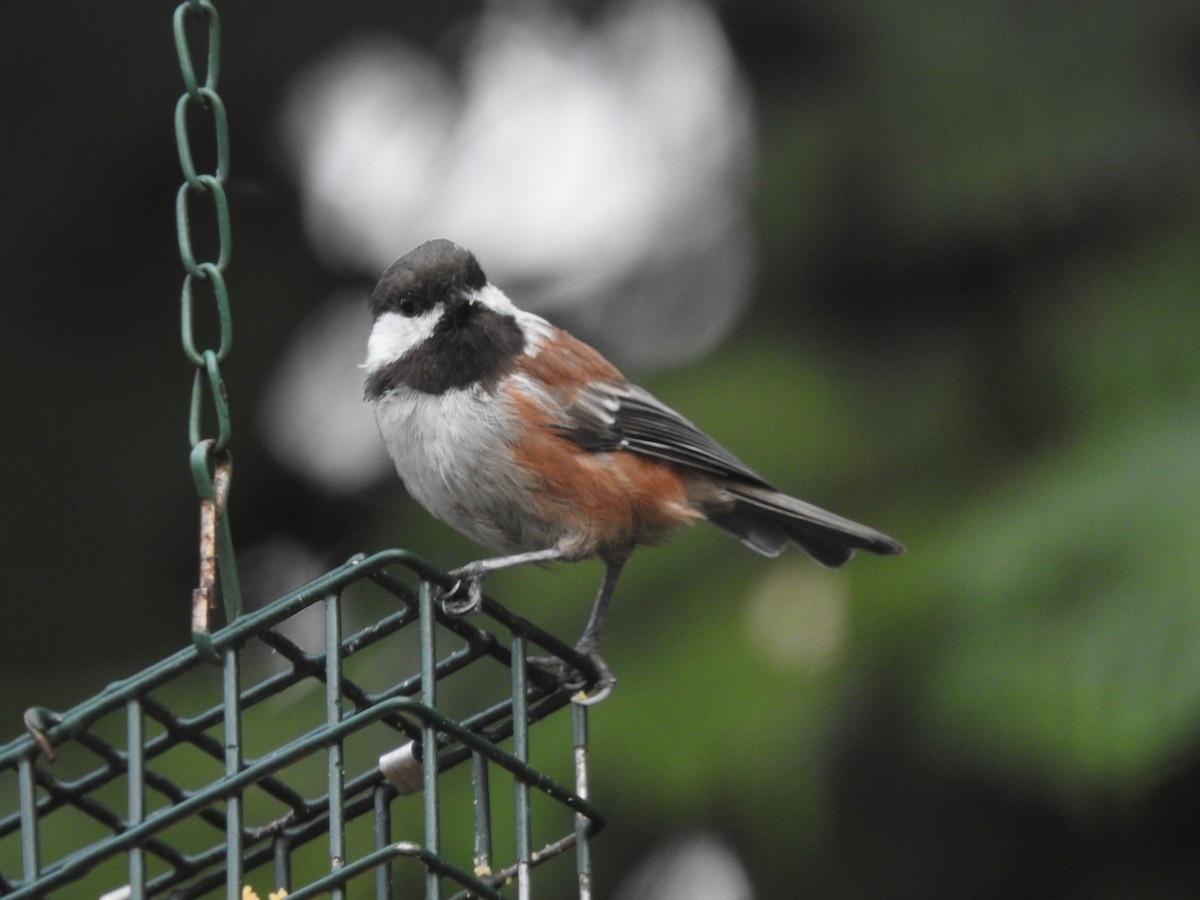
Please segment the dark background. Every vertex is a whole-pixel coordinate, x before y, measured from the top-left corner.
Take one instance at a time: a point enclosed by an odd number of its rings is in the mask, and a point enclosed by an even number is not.
[[[1199,466],[1200,12],[1194,3],[754,2],[720,5],[719,13],[756,97],[759,148],[752,214],[760,247],[754,304],[729,342],[694,366],[640,379],[785,487],[886,530],[910,546],[901,560],[859,560],[833,579],[792,555],[771,564],[702,529],[636,559],[621,587],[608,639],[622,687],[593,717],[594,795],[612,824],[594,848],[600,896],[609,896],[650,847],[675,835],[711,831],[736,850],[760,896],[909,897],[1193,897],[1200,886],[1196,801],[1200,783],[1200,483]],[[195,568],[196,502],[187,462],[187,403],[192,371],[178,344],[179,265],[172,208],[180,177],[171,118],[180,89],[168,4],[15,4],[5,12],[0,267],[3,289],[3,617],[0,621],[0,737],[18,734],[25,706],[65,709],[185,644]],[[408,544],[447,565],[470,556],[471,546],[435,529],[392,483],[350,498],[323,496],[271,460],[252,426],[272,363],[305,313],[351,277],[322,267],[307,249],[274,128],[280,100],[298,67],[360,30],[393,30],[415,43],[444,49],[475,4],[301,3],[221,4],[225,34],[220,89],[231,118],[234,350],[224,370],[234,419],[234,540],[249,548],[284,527],[334,564],[356,550]],[[831,650],[771,661],[745,624],[777,565],[829,599]],[[554,576],[562,592],[588,596],[599,570],[591,563]],[[568,636],[578,627],[579,609],[521,611]],[[516,596],[531,574],[497,582]]]

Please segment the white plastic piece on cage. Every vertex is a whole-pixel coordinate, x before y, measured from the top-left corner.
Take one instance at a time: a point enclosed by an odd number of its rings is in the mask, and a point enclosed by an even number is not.
[[[132,895],[132,891],[131,886],[126,885],[101,895],[98,900],[128,900]]]
[[[378,767],[382,773],[401,795],[407,795],[419,792],[423,789],[423,770],[422,763],[416,752],[415,742],[411,741],[380,757]]]

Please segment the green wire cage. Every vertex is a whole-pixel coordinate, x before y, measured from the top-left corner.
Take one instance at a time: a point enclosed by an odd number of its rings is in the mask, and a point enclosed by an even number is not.
[[[35,707],[25,714],[26,735],[0,748],[0,897],[135,900],[152,897],[300,898],[317,897],[533,898],[536,880],[539,896],[591,898],[589,840],[604,824],[587,795],[587,712],[553,674],[531,663],[531,646],[581,674],[594,668],[575,650],[485,597],[481,614],[466,620],[446,615],[434,598],[453,581],[404,550],[359,557],[253,612],[243,612],[226,509],[231,468],[229,404],[220,369],[231,348],[231,314],[224,274],[230,248],[227,117],[216,85],[222,46],[220,20],[212,0],[182,0],[171,21],[185,90],[175,108],[175,127],[183,180],[176,198],[176,224],[185,277],[181,294],[181,336],[185,354],[195,368],[189,415],[190,460],[201,508],[199,588],[193,594],[193,644],[62,714]],[[189,208],[206,200],[212,205],[219,237],[215,258],[201,261],[193,251]],[[196,117],[210,125],[215,170],[197,172],[189,123]],[[216,346],[202,349],[195,340],[198,292],[206,295],[219,327]],[[210,634],[207,617],[221,596],[227,625]]]
[[[587,670],[574,650],[491,600],[469,621],[444,615],[434,597],[447,578],[404,550],[359,557],[213,633],[210,641],[180,651],[63,714],[36,708],[25,714],[28,734],[0,749],[0,896],[12,898],[275,897],[532,897],[541,884],[554,885],[540,895],[591,897],[588,840],[604,823],[587,796],[587,716],[554,675],[528,662],[530,646]]]

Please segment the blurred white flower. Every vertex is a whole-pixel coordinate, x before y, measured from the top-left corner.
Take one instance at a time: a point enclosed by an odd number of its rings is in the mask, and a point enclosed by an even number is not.
[[[427,238],[421,225],[435,201],[459,97],[447,75],[432,59],[405,44],[380,35],[352,44],[309,69],[294,83],[284,110],[284,148],[290,158],[302,197],[305,226],[311,245],[327,262],[375,275],[409,247]]]
[[[244,596],[250,608],[256,609],[315,578],[328,569],[328,562],[303,543],[281,533],[272,535],[238,555],[238,565]],[[316,652],[324,646],[325,613],[322,603],[309,606],[276,625],[274,629],[308,652]],[[254,655],[266,659],[275,653],[255,640],[248,645]]]
[[[846,575],[815,566],[800,554],[793,554],[774,563],[749,594],[743,615],[743,624],[751,645],[770,663],[784,670],[802,670],[815,675],[828,669],[842,657],[849,634],[849,589]]]
[[[393,473],[392,465],[383,448],[371,410],[362,399],[363,372],[359,366],[371,325],[362,292],[348,290],[337,294],[307,318],[293,336],[272,377],[260,409],[261,432],[266,445],[281,462],[331,493],[342,494],[355,492]]]
[[[474,248],[497,284],[531,284],[521,302],[552,314],[593,306],[595,322],[607,322],[630,357],[657,366],[711,347],[724,331],[676,348],[660,328],[642,351],[629,347],[641,336],[623,327],[620,293],[638,288],[639,275],[699,267],[706,277],[724,282],[724,291],[695,293],[695,284],[656,283],[656,293],[643,299],[658,320],[688,332],[697,319],[713,316],[728,326],[747,296],[748,242],[745,212],[750,131],[750,99],[721,31],[708,6],[679,0],[659,0],[623,6],[600,28],[590,33],[561,13],[550,19],[486,16],[465,74],[466,98],[432,226],[439,233],[463,235],[461,242]],[[741,284],[720,276],[736,269]],[[731,241],[738,255],[718,251]]]
[[[489,278],[523,307],[542,313],[598,346],[620,364],[642,369],[682,363],[713,347],[728,332],[747,302],[752,279],[753,244],[746,216],[753,127],[749,92],[712,10],[696,0],[634,0],[588,26],[560,7],[495,5],[479,19],[456,76],[430,54],[388,37],[361,39],[314,66],[295,83],[284,107],[283,132],[301,193],[309,241],[326,260],[372,278],[402,253],[432,236],[449,238],[474,250]],[[358,463],[357,445],[331,468],[328,451],[304,461],[302,448],[324,439],[311,433],[343,417],[325,404],[360,402],[357,388],[336,401],[326,395],[339,381],[310,378],[321,396],[301,397],[289,368],[282,407],[271,407],[272,445],[290,455],[292,464],[335,491],[367,482],[380,470],[376,463]],[[331,314],[327,336],[306,329],[304,359],[319,351],[323,369],[352,368],[362,357],[364,341],[344,346],[348,330]]]
[[[731,848],[711,834],[699,834],[671,843],[654,851],[618,889],[614,900],[753,900],[753,890],[743,865]]]

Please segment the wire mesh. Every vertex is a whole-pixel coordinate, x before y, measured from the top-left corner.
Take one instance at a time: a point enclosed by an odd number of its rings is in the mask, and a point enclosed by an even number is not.
[[[215,666],[199,648],[188,647],[61,715],[36,707],[25,715],[30,732],[0,750],[0,897],[243,898],[243,891],[293,898],[320,896],[532,897],[535,886],[553,885],[544,896],[591,896],[588,840],[604,823],[587,796],[587,720],[552,674],[528,663],[530,644],[587,671],[574,650],[486,597],[483,612],[469,621],[444,615],[434,597],[447,578],[404,550],[357,558],[212,634],[210,644],[221,662]]]

